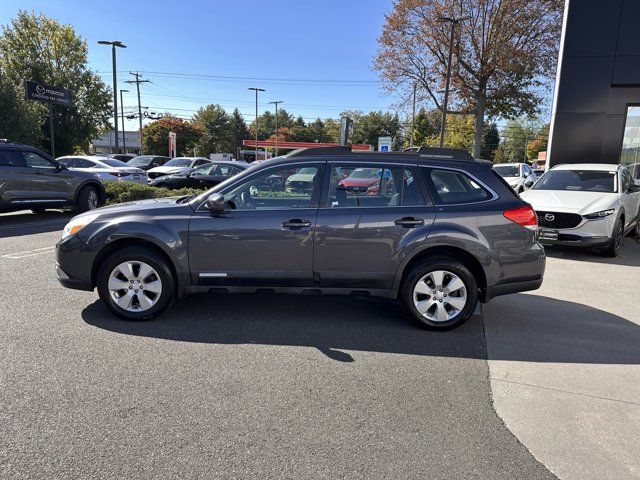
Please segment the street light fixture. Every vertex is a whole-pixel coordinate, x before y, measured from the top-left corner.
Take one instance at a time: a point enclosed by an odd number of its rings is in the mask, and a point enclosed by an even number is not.
[[[265,89],[253,87],[247,89],[255,91],[255,160],[259,159],[258,158],[258,93],[266,91]],[[265,151],[265,160],[266,158],[266,149]]]
[[[121,48],[128,48],[122,42],[118,41],[98,41],[97,43],[101,45],[111,45],[112,49],[112,59],[113,81],[114,115],[115,141],[115,148],[117,154],[118,152],[118,100],[117,79],[116,56],[116,47]]]
[[[270,104],[274,104],[275,106],[275,125],[276,131],[275,129],[276,138],[275,155],[277,158],[278,154],[278,141],[279,137],[278,122],[278,105],[284,101],[272,101],[268,103]]]
[[[470,16],[460,17],[454,17],[456,16],[444,17],[445,16],[436,18],[436,21],[441,23],[448,22],[450,23],[450,38],[449,47],[447,68],[444,98],[442,108],[441,135],[440,136],[440,147],[444,147],[444,143],[446,124],[446,114],[448,106],[448,101],[450,81],[452,62],[453,46],[455,30],[455,26],[460,23],[471,18]]]

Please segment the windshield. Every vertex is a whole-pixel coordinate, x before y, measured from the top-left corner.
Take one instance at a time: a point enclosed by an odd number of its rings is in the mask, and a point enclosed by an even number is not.
[[[128,165],[139,166],[144,166],[148,165],[152,161],[154,157],[150,156],[140,156],[134,158],[128,162]]]
[[[203,165],[198,167],[191,171],[191,175],[197,176],[200,175],[207,175],[211,174],[211,170],[217,166],[214,164],[206,164],[208,165]]]
[[[379,174],[380,170],[375,168],[357,168],[348,176],[351,178],[361,178],[374,179],[379,178]]]
[[[616,184],[616,173],[612,171],[582,170],[551,170],[545,174],[531,187],[535,190],[553,190],[602,192],[613,193],[617,191]]]
[[[519,170],[519,165],[495,165],[494,169],[500,176],[505,177],[520,177]]]
[[[190,167],[192,162],[192,160],[187,158],[175,158],[175,159],[168,161],[165,165],[165,166],[174,167]]]
[[[100,163],[107,165],[111,167],[129,167],[126,163],[119,160],[113,159],[102,159],[101,158]]]

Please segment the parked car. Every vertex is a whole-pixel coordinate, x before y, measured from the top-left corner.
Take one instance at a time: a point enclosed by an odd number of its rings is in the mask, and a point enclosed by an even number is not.
[[[366,195],[380,195],[380,188],[383,188],[384,190],[395,189],[394,180],[388,170],[384,172],[389,174],[385,177],[382,170],[378,168],[368,168],[356,168],[351,171],[346,178],[341,179],[338,185],[348,191],[356,191],[364,193]],[[344,172],[341,168],[339,174],[344,176]]]
[[[132,159],[136,157],[136,155],[134,154],[105,154],[104,156],[114,159],[119,160],[126,163]]]
[[[77,212],[92,210],[104,204],[106,196],[104,187],[97,176],[89,172],[71,171],[44,152],[34,147],[5,140],[0,140],[0,212],[30,209],[37,213],[49,208],[63,208],[70,207]]]
[[[127,163],[129,166],[139,168],[143,170],[147,171],[153,168],[158,167],[163,165],[172,158],[164,156],[146,155],[141,155],[130,159]]]
[[[125,319],[140,320],[153,318],[167,309],[179,294],[216,288],[232,291],[253,291],[265,289],[294,293],[369,294],[399,300],[407,314],[428,328],[445,329],[460,325],[472,315],[479,300],[485,302],[498,295],[536,289],[541,285],[545,264],[544,248],[536,241],[537,225],[535,213],[492,169],[492,163],[475,160],[462,150],[457,157],[445,159],[426,153],[357,153],[343,147],[305,149],[252,167],[197,196],[148,200],[108,207],[71,219],[56,247],[58,280],[66,287],[87,290],[97,288],[100,298],[113,313]],[[370,195],[338,188],[344,165],[377,169],[394,179],[396,190]],[[314,168],[313,190],[307,194],[259,189],[258,196],[250,193],[271,176],[287,176]]]
[[[302,169],[288,177],[285,181],[285,189],[288,191],[306,193],[311,192],[313,185],[313,181],[316,175],[316,172],[315,168],[309,168],[307,169]]]
[[[199,166],[211,164],[211,160],[203,157],[177,157],[168,161],[162,166],[152,168],[146,172],[150,181],[164,175],[186,173]]]
[[[250,167],[249,163],[233,161],[226,161],[224,162],[218,162],[208,165],[203,165],[188,172],[179,174],[162,176],[150,182],[150,186],[163,187],[171,189],[176,189],[185,187],[194,188],[210,188],[235,175]]]
[[[136,183],[147,184],[147,177],[145,171],[138,168],[129,166],[127,163],[112,158],[99,156],[63,156],[56,160],[72,171],[82,171],[96,174],[102,181],[130,181]]]
[[[536,176],[536,180],[542,176],[545,172],[545,169],[543,168],[535,168],[537,169],[532,169],[533,172]]]
[[[620,165],[602,164],[568,164],[553,167],[528,191],[522,194],[522,198],[533,206],[537,213],[540,228],[539,239],[544,244],[568,245],[600,248],[607,256],[616,257],[620,250],[621,238],[626,234],[640,235],[640,186],[635,184],[631,175],[627,169]]]
[[[494,165],[495,171],[503,177],[507,182],[517,193],[521,193],[529,189],[533,185],[537,178],[536,175],[528,164],[524,163],[507,163],[503,164],[498,164]]]

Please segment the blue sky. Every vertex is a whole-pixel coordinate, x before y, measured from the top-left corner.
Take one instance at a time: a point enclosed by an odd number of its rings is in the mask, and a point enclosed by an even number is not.
[[[100,73],[111,87],[111,48],[95,44],[99,40],[120,40],[129,47],[118,51],[119,88],[131,90],[124,97],[125,109],[137,105],[133,86],[122,82],[132,77],[126,72],[139,70],[152,84],[142,84],[142,104],[154,111],[168,111],[189,118],[199,106],[219,102],[228,112],[237,106],[249,122],[254,116],[254,94],[246,89],[255,86],[268,90],[260,96],[260,112],[265,111],[267,101],[283,100],[282,108],[306,118],[335,117],[344,109],[388,109],[395,99],[383,93],[372,65],[385,15],[391,8],[392,0],[278,0],[274,1],[238,0],[129,1],[111,0],[104,2],[69,0],[22,0],[0,10],[0,24],[6,25],[20,9],[41,12],[62,22],[71,24],[88,42],[90,67]],[[127,129],[136,129],[134,122],[127,122]]]

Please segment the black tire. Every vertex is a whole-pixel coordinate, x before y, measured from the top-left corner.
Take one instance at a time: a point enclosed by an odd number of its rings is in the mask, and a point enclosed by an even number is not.
[[[624,223],[622,218],[619,218],[616,222],[613,229],[613,236],[610,242],[608,247],[603,250],[603,254],[608,257],[613,258],[617,257],[620,252],[620,246],[622,238],[624,235]]]
[[[640,238],[640,210],[636,218],[636,222],[634,228],[632,228],[628,235],[629,237],[634,238]]]
[[[99,207],[101,203],[101,197],[98,191],[94,186],[89,185],[82,188],[78,194],[74,208],[74,212],[80,213],[92,210]]]
[[[458,260],[448,257],[433,257],[423,261],[406,273],[399,292],[399,299],[406,314],[426,328],[434,330],[446,330],[458,327],[470,318],[474,311],[478,300],[478,284],[472,272]],[[416,285],[426,274],[440,270],[448,271],[458,276],[463,283],[466,291],[467,299],[463,308],[451,319],[444,321],[434,321],[421,314],[414,304],[413,292]]]
[[[172,305],[176,297],[176,283],[166,259],[149,249],[142,247],[128,247],[111,254],[100,266],[97,276],[97,287],[99,296],[111,312],[123,319],[136,321],[149,320],[161,314]],[[125,262],[136,262],[136,261],[145,263],[153,268],[158,274],[162,286],[162,290],[156,303],[147,310],[136,312],[128,311],[120,307],[112,297],[108,287],[109,278],[113,270],[119,265]]]

